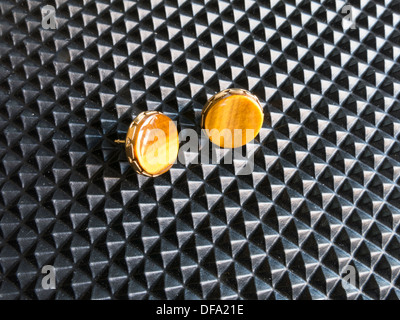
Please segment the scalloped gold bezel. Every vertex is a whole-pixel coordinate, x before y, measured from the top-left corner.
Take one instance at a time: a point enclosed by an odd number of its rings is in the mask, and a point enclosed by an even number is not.
[[[135,156],[134,147],[135,142],[134,140],[138,126],[142,120],[149,116],[159,114],[163,114],[158,111],[144,111],[137,116],[132,122],[129,127],[125,140],[125,149],[128,160],[132,168],[139,174],[149,177],[156,177],[161,175],[166,172],[158,174],[150,174],[145,171],[140,165],[138,161]]]

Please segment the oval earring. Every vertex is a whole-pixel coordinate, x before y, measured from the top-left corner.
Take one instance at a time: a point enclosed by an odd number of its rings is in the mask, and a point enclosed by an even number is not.
[[[138,173],[150,177],[156,177],[168,171],[177,159],[179,147],[179,138],[177,128],[175,124],[169,117],[158,111],[146,111],[139,114],[132,122],[129,127],[125,140],[115,140],[116,143],[125,144],[125,149],[128,160],[133,169]]]
[[[248,91],[243,89],[226,89],[216,94],[208,100],[202,111],[201,122],[201,126],[205,131],[211,141],[218,146],[225,148],[234,148],[243,146],[255,138],[261,129],[264,119],[263,109],[257,97]]]

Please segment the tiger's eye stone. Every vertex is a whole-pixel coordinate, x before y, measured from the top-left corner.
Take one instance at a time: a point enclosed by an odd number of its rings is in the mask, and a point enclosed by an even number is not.
[[[179,140],[177,127],[169,117],[159,112],[153,111],[142,113],[133,121],[127,133],[125,143],[126,151],[128,159],[132,166],[137,172],[145,175],[154,177],[162,174],[166,172],[170,169],[177,158],[179,147]]]
[[[242,146],[253,140],[259,132],[262,126],[264,118],[263,110],[260,103],[256,97],[246,90],[238,89],[228,89],[219,93],[211,98],[203,109],[202,116],[202,126],[213,143],[224,148],[234,148]]]

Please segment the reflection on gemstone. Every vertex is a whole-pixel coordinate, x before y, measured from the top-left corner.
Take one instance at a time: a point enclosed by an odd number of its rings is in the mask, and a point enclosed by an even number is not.
[[[131,149],[126,144],[126,149],[128,158],[133,158],[142,173],[152,176],[156,176],[164,173],[170,169],[177,158],[179,146],[179,140],[177,127],[169,117],[161,113],[155,112],[151,112],[144,115],[139,115],[141,120],[128,130],[126,142],[131,140]]]

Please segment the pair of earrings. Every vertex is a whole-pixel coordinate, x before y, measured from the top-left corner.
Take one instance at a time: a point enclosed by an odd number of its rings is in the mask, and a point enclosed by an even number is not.
[[[202,111],[201,120],[201,126],[213,143],[223,148],[234,148],[243,146],[255,138],[261,129],[264,118],[263,109],[257,97],[246,90],[240,89],[227,89],[216,94],[208,100]],[[115,140],[115,142],[125,144],[125,150],[129,162],[136,172],[151,177],[156,177],[168,171],[177,159],[179,148],[179,136],[177,128],[174,123],[169,117],[158,111],[146,111],[139,114],[130,125],[125,140]]]

